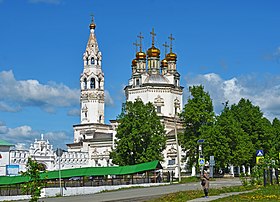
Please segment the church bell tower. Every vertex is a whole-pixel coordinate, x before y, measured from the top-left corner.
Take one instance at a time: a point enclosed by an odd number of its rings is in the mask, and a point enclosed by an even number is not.
[[[93,17],[90,26],[89,24],[90,33],[85,52],[84,51],[83,58],[84,67],[80,78],[80,82],[81,94],[80,98],[81,108],[81,124],[94,123],[104,123],[104,75],[101,68],[102,62],[102,56],[99,50],[98,45],[95,34],[95,29],[96,27]]]

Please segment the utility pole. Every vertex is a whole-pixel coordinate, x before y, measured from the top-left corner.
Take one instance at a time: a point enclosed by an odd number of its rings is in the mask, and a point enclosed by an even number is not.
[[[63,153],[63,150],[59,148],[58,149],[57,147],[56,154],[59,158],[59,180],[60,192],[60,196],[63,196],[63,192],[61,180],[61,157]]]
[[[178,181],[181,182],[181,173],[180,160],[179,151],[179,147],[177,133],[177,126],[176,117],[176,113],[174,116],[174,125],[175,129],[174,127],[175,138],[176,144],[177,156],[177,160],[178,176]]]

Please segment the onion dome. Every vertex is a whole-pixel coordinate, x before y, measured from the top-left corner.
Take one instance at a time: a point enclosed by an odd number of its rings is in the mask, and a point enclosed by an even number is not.
[[[169,61],[176,61],[177,59],[177,55],[175,53],[171,52],[166,55],[166,60]]]
[[[132,61],[132,66],[136,66],[137,65],[137,61],[138,60],[134,59]]]
[[[96,25],[93,23],[92,22],[89,26],[90,29],[95,29]]]
[[[146,59],[146,54],[144,52],[140,51],[141,52],[137,52],[136,55],[136,59]]]
[[[168,65],[168,61],[164,58],[161,62],[161,67],[167,67]]]
[[[160,57],[160,50],[158,49],[154,46],[152,46],[152,47],[148,49],[147,53],[148,57]]]

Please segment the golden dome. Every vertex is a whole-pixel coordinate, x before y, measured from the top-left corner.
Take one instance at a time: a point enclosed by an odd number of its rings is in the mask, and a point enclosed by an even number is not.
[[[89,26],[90,29],[95,29],[96,25],[92,22]]]
[[[137,52],[136,55],[136,59],[146,59],[146,54],[144,52],[140,51],[141,52]]]
[[[166,59],[164,58],[161,62],[161,67],[167,67],[168,65],[168,63]]]
[[[137,65],[137,61],[138,60],[134,59],[132,61],[132,66],[136,66]]]
[[[160,55],[160,50],[153,46],[152,47],[148,49],[147,53],[148,57],[159,57]]]
[[[169,61],[176,61],[177,59],[177,55],[175,53],[171,52],[166,55],[166,60]]]

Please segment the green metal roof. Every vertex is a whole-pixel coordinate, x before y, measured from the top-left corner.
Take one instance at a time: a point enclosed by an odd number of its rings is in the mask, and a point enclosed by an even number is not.
[[[89,167],[81,168],[67,169],[61,170],[61,178],[81,177],[82,176],[93,176],[114,175],[126,175],[135,173],[139,173],[152,170],[158,169],[162,169],[162,167],[158,160],[154,161],[140,164],[125,166],[103,167]],[[21,183],[28,181],[28,177],[18,176],[0,176],[0,185],[14,184]],[[41,174],[41,179],[58,179],[59,177],[59,171],[55,170],[57,171],[45,171],[47,172]]]
[[[0,139],[0,146],[12,146],[15,145],[7,142],[8,141],[3,140]]]

